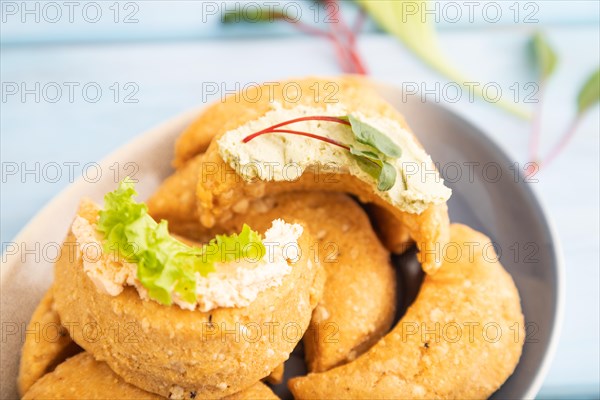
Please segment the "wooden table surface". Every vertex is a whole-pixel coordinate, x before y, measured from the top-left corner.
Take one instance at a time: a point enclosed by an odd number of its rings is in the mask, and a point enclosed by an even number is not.
[[[136,2],[138,22],[130,26],[111,22],[110,3],[102,3],[105,18],[98,25],[81,21],[52,23],[20,20],[21,10],[14,16],[3,7],[1,65],[2,96],[0,125],[2,170],[1,229],[3,249],[35,213],[74,178],[94,172],[92,164],[136,135],[181,111],[219,97],[222,90],[232,90],[250,83],[306,75],[334,75],[340,72],[330,44],[320,39],[295,34],[289,27],[271,26],[221,27],[213,16],[204,22],[195,2]],[[566,262],[567,294],[565,318],[558,351],[539,397],[546,398],[597,398],[599,394],[599,313],[599,114],[597,106],[583,121],[573,141],[555,163],[537,174],[539,182],[534,184],[558,233]],[[574,97],[583,80],[599,65],[598,2],[538,2],[538,24],[514,24],[506,11],[511,4],[501,4],[506,15],[495,25],[478,19],[472,23],[451,24],[441,21],[440,40],[448,57],[482,83],[493,82],[502,86],[504,96],[515,96],[510,87],[516,83],[519,87],[536,80],[527,59],[526,44],[534,29],[544,30],[560,56],[559,68],[548,86],[542,121],[543,152],[562,134],[574,110]],[[359,39],[359,48],[373,78],[399,86],[416,83],[424,92],[438,90],[448,82],[422,64],[396,40],[368,26]],[[455,104],[429,94],[428,101],[439,101],[478,126],[504,148],[520,164],[526,162],[529,124],[480,101],[469,101],[466,95]],[[522,91],[518,99],[524,107],[530,107]],[[219,93],[210,94],[207,88],[219,87]],[[122,1],[120,18],[128,10]],[[57,100],[57,86],[62,92]]]

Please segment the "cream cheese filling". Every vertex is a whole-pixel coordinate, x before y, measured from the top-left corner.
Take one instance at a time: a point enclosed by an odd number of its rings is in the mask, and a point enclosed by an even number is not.
[[[241,260],[215,265],[215,271],[203,276],[196,273],[196,303],[188,303],[179,298],[173,289],[171,295],[175,304],[184,309],[206,312],[217,308],[230,307],[246,307],[262,292],[270,288],[280,286],[285,276],[291,273],[292,269],[291,263],[296,262],[300,254],[298,240],[304,231],[300,224],[289,224],[280,219],[276,219],[265,233],[263,241],[267,253],[259,260]],[[81,257],[84,271],[94,284],[98,291],[113,296],[119,295],[127,285],[135,287],[142,299],[149,300],[147,291],[137,278],[137,264],[126,262],[116,255],[103,251],[101,235],[96,231],[96,225],[77,215],[73,223],[71,230],[76,239],[78,256]]]
[[[386,118],[368,116],[361,113],[348,110],[343,104],[329,104],[325,110],[306,106],[299,106],[285,110],[280,103],[273,103],[272,109],[263,116],[225,133],[218,141],[219,152],[224,161],[234,169],[243,178],[248,181],[256,179],[267,181],[294,181],[309,168],[327,168],[327,172],[349,173],[370,184],[378,195],[403,211],[411,213],[420,213],[433,204],[445,203],[451,194],[451,190],[445,186],[431,158],[416,141],[411,133],[400,126],[396,121]],[[245,137],[278,123],[305,116],[341,116],[350,114],[384,133],[402,149],[402,154],[399,158],[388,160],[397,170],[397,180],[389,191],[378,191],[376,180],[363,170],[347,150],[312,138],[282,133],[270,133],[259,136],[246,143],[241,142]],[[286,126],[286,128],[324,136],[345,144],[352,144],[360,148],[369,148],[357,143],[349,126],[332,122],[318,121],[303,121]]]

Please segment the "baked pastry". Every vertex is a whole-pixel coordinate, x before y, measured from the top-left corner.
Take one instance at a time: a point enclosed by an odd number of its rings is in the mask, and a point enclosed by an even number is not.
[[[375,230],[383,244],[390,252],[398,255],[402,254],[413,246],[414,244],[407,229],[386,209],[372,204],[366,206],[366,208],[370,217]]]
[[[229,229],[236,231],[245,223],[263,231],[275,217],[297,221],[302,224],[315,240],[310,249],[310,257],[319,260],[327,275],[322,299],[314,310],[310,324],[303,341],[308,369],[312,371],[324,371],[354,359],[368,349],[387,332],[394,318],[396,302],[396,276],[391,264],[390,255],[379,241],[369,222],[367,215],[358,204],[346,195],[338,193],[314,192],[291,192],[263,198],[255,201],[245,214],[237,216],[228,221]]]
[[[177,141],[175,165],[182,166],[201,146],[195,145],[195,137],[206,137],[205,129],[216,134],[203,156],[197,188],[198,217],[206,228],[221,224],[236,214],[245,214],[252,199],[283,192],[308,190],[352,193],[365,203],[374,203],[390,212],[406,229],[421,251],[420,260],[425,271],[432,274],[440,265],[439,251],[448,240],[448,219],[446,201],[450,195],[432,161],[410,131],[403,118],[393,107],[379,97],[368,81],[357,77],[342,77],[333,79],[306,79],[293,81],[294,102],[289,101],[289,86],[284,82],[274,88],[256,87],[257,92],[227,99],[208,108],[201,118],[205,123],[197,123],[193,134],[187,132]],[[313,93],[310,88],[327,83],[336,86],[336,102],[328,102]]]
[[[512,373],[519,360],[524,342],[524,322],[517,290],[511,278],[498,261],[489,238],[463,225],[453,224],[451,228],[451,244],[447,249],[442,267],[435,275],[426,276],[416,300],[393,330],[367,352],[352,362],[322,373],[314,373],[291,379],[288,384],[296,399],[352,398],[377,399],[399,398],[422,399],[452,399],[487,398],[502,385]]]
[[[68,357],[82,351],[71,339],[66,328],[61,323],[59,315],[54,309],[53,288],[50,287],[34,311],[27,328],[27,332],[36,332],[36,335],[26,335],[21,354],[17,383],[19,392],[22,396],[40,377],[52,370]]]
[[[69,400],[74,398],[92,400],[99,400],[108,398],[115,399],[129,400],[136,399],[158,400],[164,397],[147,392],[127,383],[117,375],[103,362],[98,362],[86,351],[67,360],[58,366],[54,371],[47,374],[37,381],[27,392],[23,397],[23,400],[45,399],[52,400]],[[262,382],[257,382],[246,390],[226,397],[222,400],[274,400],[279,398]]]
[[[262,240],[246,226],[239,236],[220,237],[203,250],[196,250],[168,237],[165,226],[150,222],[143,216],[127,223],[118,220],[111,208],[120,201],[126,203],[118,211],[127,217],[139,211],[140,205],[132,201],[133,189],[124,185],[105,199],[107,209],[101,211],[94,203],[83,201],[56,266],[55,279],[55,304],[62,321],[70,321],[69,332],[74,341],[100,361],[104,361],[127,382],[153,393],[172,398],[198,396],[202,398],[220,398],[245,389],[266,376],[287,358],[307,328],[312,311],[321,298],[324,278],[324,273],[318,261],[308,258],[308,249],[313,241],[300,225],[277,220]],[[137,264],[123,257],[121,248],[117,255],[105,252],[107,243],[101,242],[139,228],[141,218],[151,227],[141,237],[128,242],[140,246]],[[219,243],[245,244],[251,250],[267,240],[275,244],[260,257],[249,261],[250,253],[243,259],[231,259],[226,256],[228,249],[219,249]],[[187,271],[180,268],[196,268],[201,271],[215,246],[225,258],[213,266],[215,271],[203,276],[196,274],[186,281]],[[157,272],[151,261],[167,259],[161,272]],[[110,222],[115,226],[102,238],[99,232]],[[292,250],[290,258],[281,251],[284,247]],[[89,255],[89,249],[100,250],[99,254]]]

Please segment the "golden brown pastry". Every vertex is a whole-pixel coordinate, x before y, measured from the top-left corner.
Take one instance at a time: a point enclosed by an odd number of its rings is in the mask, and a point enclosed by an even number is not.
[[[246,307],[232,308],[220,307],[207,312],[185,310],[175,305],[165,306],[154,301],[143,300],[134,287],[128,285],[117,295],[104,294],[84,270],[81,251],[69,251],[64,247],[55,269],[55,304],[62,321],[69,321],[69,332],[74,341],[99,360],[105,362],[128,383],[165,397],[190,398],[194,395],[200,398],[220,398],[245,389],[266,376],[276,367],[286,360],[308,326],[312,311],[321,298],[324,278],[324,272],[318,261],[310,259],[308,249],[312,243],[311,235],[303,233],[298,240],[299,248],[305,250],[287,275],[283,277],[280,286],[270,287],[263,291]],[[95,226],[99,210],[93,203],[83,202],[78,215],[85,223]],[[75,235],[70,231],[65,243],[76,243]]]
[[[61,364],[52,372],[47,374],[37,381],[23,396],[23,400],[46,399],[51,400],[66,399],[149,399],[162,399],[163,397],[147,392],[125,382],[104,363],[95,361],[91,354],[83,352],[67,360]]]
[[[433,273],[439,266],[440,258],[438,253],[448,239],[448,217],[445,199],[449,194],[438,185],[440,181],[433,165],[409,130],[402,116],[390,105],[378,96],[366,80],[353,76],[331,79],[320,79],[310,78],[293,81],[294,102],[289,101],[290,94],[285,82],[271,90],[264,86],[254,88],[259,93],[249,93],[244,96],[230,97],[207,108],[192,130],[188,130],[177,142],[175,165],[182,166],[193,156],[198,154],[206,142],[197,143],[197,137],[207,138],[207,131],[216,134],[203,157],[197,191],[198,215],[202,224],[207,227],[222,224],[236,214],[243,214],[247,211],[250,200],[268,195],[292,191],[324,191],[347,192],[355,195],[363,202],[376,204],[386,209],[402,224],[421,250],[419,258],[426,272]],[[374,121],[382,121],[398,130],[406,142],[402,154],[421,154],[415,161],[402,161],[402,165],[409,164],[419,170],[418,174],[410,176],[405,172],[395,178],[392,192],[411,197],[407,200],[389,200],[387,192],[375,188],[372,178],[366,178],[347,171],[357,171],[344,163],[355,163],[347,151],[337,150],[333,158],[347,160],[343,163],[331,162],[324,166],[318,165],[319,159],[308,162],[309,167],[298,172],[299,176],[271,181],[249,178],[256,173],[261,176],[270,174],[262,163],[257,166],[260,172],[250,171],[257,165],[255,159],[236,153],[249,147],[238,146],[239,141],[229,142],[226,151],[222,141],[235,130],[234,136],[253,131],[253,126],[263,126],[260,118],[267,118],[268,112],[278,113],[286,109],[301,113],[333,113],[327,107],[336,107],[347,112],[358,112]],[[336,86],[335,105],[312,93],[311,87],[322,86],[329,83]],[[253,154],[269,154],[269,144],[257,143]],[[278,163],[281,174],[289,172],[287,167],[297,162],[284,161]],[[435,186],[431,199],[422,192],[413,192],[413,188],[427,189]],[[274,159],[286,154],[287,150],[273,149]],[[427,174],[437,176],[434,183],[427,181]],[[249,175],[243,178],[238,174],[245,170]],[[402,191],[402,184],[411,190]],[[253,140],[262,141],[264,136]],[[268,92],[268,96],[259,95]],[[324,147],[329,150],[334,146]]]
[[[294,192],[264,198],[253,205],[243,217],[237,217],[232,220],[240,226],[244,222],[259,229],[265,228],[274,217],[300,221],[316,239],[310,250],[311,256],[319,259],[327,274],[323,297],[313,312],[311,322],[303,340],[309,371],[323,371],[352,360],[369,348],[388,331],[394,317],[396,301],[396,279],[389,255],[377,238],[365,213],[359,205],[346,195],[337,193],[309,192]],[[234,231],[240,228],[235,226]]]
[[[377,399],[451,399],[486,398],[499,388],[512,373],[520,357],[524,340],[524,322],[517,290],[510,276],[498,262],[489,238],[463,225],[453,224],[451,228],[451,244],[445,252],[443,265],[435,275],[426,276],[417,299],[394,329],[367,352],[352,362],[328,371],[291,379],[288,384],[296,399],[354,398]]]
[[[270,374],[265,380],[270,383],[275,385],[280,384],[283,382],[284,377],[285,367],[283,363],[282,363],[272,371],[271,372]]]
[[[318,237],[320,255],[328,276],[325,286],[324,298],[313,314],[313,318],[305,339],[305,346],[308,366],[311,371],[323,371],[352,359],[364,352],[389,329],[395,310],[395,276],[387,253],[377,239],[363,210],[347,196],[338,193],[298,192],[286,193],[255,200],[248,206],[245,214],[238,214],[222,224],[209,229],[199,225],[188,197],[189,183],[197,178],[197,170],[200,166],[201,156],[196,156],[162,184],[148,202],[150,212],[155,219],[167,219],[171,231],[197,238],[211,237],[216,232],[236,232],[245,222],[259,229],[265,229],[273,218],[300,220]]]
[[[402,254],[414,245],[409,233],[405,227],[388,211],[384,208],[374,205],[367,205],[366,208],[368,212],[375,230],[383,244],[389,251],[395,254]]]
[[[17,383],[19,392],[22,396],[40,377],[52,370],[65,359],[81,350],[70,338],[67,331],[62,325],[58,314],[53,308],[53,289],[50,287],[36,308],[27,327],[27,332],[36,332],[36,335],[27,335],[22,349],[19,372]]]
[[[97,361],[86,351],[67,360],[61,364],[52,372],[47,374],[34,384],[23,397],[24,400],[45,399],[51,400],[84,399],[93,400],[108,399],[136,400],[143,399],[165,399],[157,395],[146,392],[124,381],[110,369],[106,363]],[[241,392],[228,396],[223,400],[274,400],[279,398],[265,385],[259,382]]]
[[[211,238],[210,231],[199,224],[195,192],[198,183],[201,165],[201,156],[196,156],[185,165],[163,181],[157,190],[150,198],[147,202],[150,213],[156,221],[165,220],[169,221],[169,231],[193,239],[201,241],[207,241]]]

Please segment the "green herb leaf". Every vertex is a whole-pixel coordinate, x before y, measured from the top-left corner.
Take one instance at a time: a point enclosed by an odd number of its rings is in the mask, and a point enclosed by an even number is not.
[[[594,105],[600,101],[600,67],[591,75],[580,90],[577,98],[578,114],[582,114]]]
[[[378,180],[381,173],[382,167],[382,162],[375,153],[368,152],[364,152],[355,148],[351,146],[350,151],[354,158],[357,162],[360,168],[376,180]]]
[[[350,114],[347,118],[351,125],[351,128],[357,141],[372,147],[389,157],[396,158],[401,157],[401,148],[397,145],[388,137],[374,127],[361,121]]]
[[[360,149],[350,144],[350,151],[356,160],[361,169],[377,180],[377,186],[379,191],[386,191],[392,188],[396,181],[397,173],[395,167],[386,161],[386,156],[392,158],[397,158],[401,156],[401,148],[383,133],[372,126],[361,121],[352,115],[338,117],[349,122],[356,141],[374,149],[374,151]]]
[[[117,250],[119,255],[129,262],[137,263],[137,277],[149,293],[149,297],[165,305],[172,304],[172,291],[186,302],[195,303],[196,272],[204,276],[215,270],[215,262],[228,262],[242,258],[249,258],[257,261],[263,258],[266,251],[259,234],[245,224],[239,235],[220,235],[201,248],[191,247],[177,240],[169,234],[166,220],[156,223],[147,212],[147,206],[132,199],[137,194],[132,181],[127,177],[116,190],[105,195],[104,210],[100,210],[97,230],[104,235],[104,248],[106,252]]]
[[[535,63],[540,70],[541,80],[547,80],[555,70],[558,60],[557,55],[541,32],[536,32],[531,41],[530,45]]]
[[[367,158],[373,160],[379,161],[381,160],[381,156],[374,152],[359,149],[354,146],[350,146],[349,145],[351,154],[358,156]]]
[[[362,157],[358,156],[354,156],[355,160],[356,160],[359,167],[368,174],[376,180],[378,180],[381,173],[381,166],[367,158]]]
[[[383,162],[381,173],[378,180],[378,189],[381,191],[386,191],[391,189],[394,185],[396,181],[397,173],[395,167],[387,162]]]
[[[357,162],[360,168],[375,179],[377,180],[377,186],[379,191],[386,191],[391,189],[395,185],[397,174],[395,167],[389,163],[383,160],[381,156],[373,152],[361,150],[351,146],[350,151]]]

